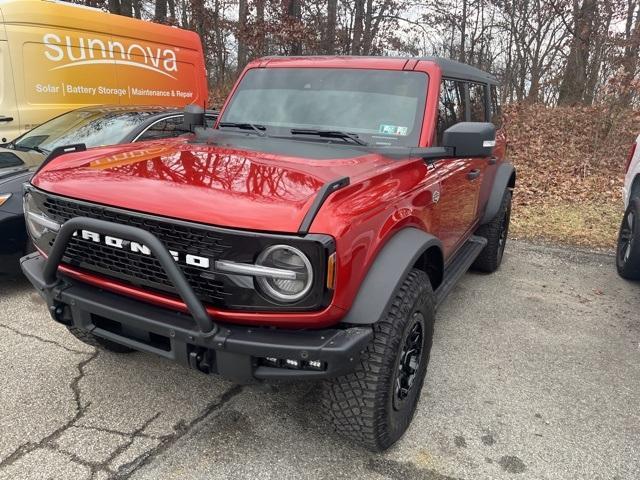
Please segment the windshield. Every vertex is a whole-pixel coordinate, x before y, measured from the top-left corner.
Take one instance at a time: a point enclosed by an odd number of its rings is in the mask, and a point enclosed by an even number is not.
[[[385,145],[418,146],[425,104],[428,76],[421,72],[373,70],[301,68],[257,68],[248,71],[239,85],[223,115],[221,123],[253,124],[266,127],[266,134],[289,134],[292,129],[310,129],[338,131],[358,134],[358,138],[370,144]]]
[[[129,112],[115,112],[76,110],[57,117],[33,129],[17,139],[13,144],[16,149],[38,149],[48,153],[59,146],[84,143],[88,148],[105,145],[111,145],[119,143],[138,126],[151,116],[156,114],[156,111]]]

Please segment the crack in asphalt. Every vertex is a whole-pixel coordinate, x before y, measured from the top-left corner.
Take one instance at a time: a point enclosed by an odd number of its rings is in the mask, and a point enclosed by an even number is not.
[[[85,376],[85,367],[98,356],[99,352],[96,350],[86,359],[81,361],[77,365],[78,374],[74,377],[69,386],[73,393],[76,406],[76,412],[72,418],[56,429],[54,431],[37,442],[27,442],[21,445],[15,450],[0,462],[0,469],[8,467],[26,455],[40,448],[51,448],[60,437],[64,433],[85,415],[90,403],[83,406],[81,400],[81,395],[79,387],[79,383]]]
[[[86,355],[91,354],[88,352],[74,349],[53,340],[43,338],[33,334],[26,333],[5,324],[0,323],[0,327],[10,331],[21,337],[25,338],[34,339],[41,342],[59,347],[70,353],[77,354]]]
[[[92,402],[83,404],[79,383],[86,376],[85,367],[99,355],[99,350],[95,350],[92,354],[78,352],[90,356],[76,365],[78,373],[68,385],[73,393],[76,411],[71,419],[37,442],[27,442],[21,445],[4,459],[0,461],[0,470],[10,466],[28,454],[39,449],[47,450],[63,454],[75,463],[90,468],[90,479],[94,478],[97,473],[104,472],[111,476],[115,475],[115,471],[107,465],[129,448],[137,438],[149,438],[163,441],[165,437],[156,437],[142,433],[150,424],[160,416],[161,412],[157,412],[131,433],[106,428],[77,425],[75,424],[83,418]],[[114,449],[104,461],[91,461],[82,458],[77,454],[60,447],[57,442],[66,431],[72,427],[121,435],[129,440]]]
[[[98,472],[102,470],[113,476],[116,472],[109,468],[107,465],[117,458],[117,456],[126,451],[133,443],[137,438],[141,438],[142,432],[155,420],[161,415],[161,412],[157,412],[140,426],[129,435],[128,441],[119,446],[111,452],[107,459],[102,462],[97,463],[96,467],[92,469],[90,479],[93,479]]]
[[[117,435],[127,438],[133,435],[136,431],[132,432],[128,432],[119,430],[102,427],[86,425],[74,425],[74,428],[99,432],[112,434]],[[162,440],[163,436],[147,434],[141,431],[135,434],[137,438],[142,438],[156,440]],[[156,419],[155,418],[162,412],[158,412],[158,414],[152,418]]]
[[[141,454],[137,458],[130,462],[121,466],[116,473],[114,478],[120,480],[128,479],[137,471],[143,467],[150,464],[154,459],[167,450],[215,411],[219,410],[243,391],[242,385],[234,385],[222,394],[219,400],[211,403],[196,417],[187,423],[181,421],[174,425],[174,432],[163,436],[159,444],[155,447]]]
[[[90,480],[100,472],[104,472],[112,478],[128,479],[139,469],[151,463],[155,458],[168,449],[214,412],[220,409],[243,390],[242,386],[236,385],[227,390],[216,401],[209,403],[198,416],[186,423],[182,420],[175,424],[172,433],[160,436],[145,434],[144,430],[161,415],[161,411],[155,414],[132,432],[125,432],[115,429],[77,424],[85,415],[92,402],[83,403],[82,396],[79,384],[86,375],[85,369],[87,365],[99,356],[100,351],[86,352],[68,347],[54,340],[46,339],[33,334],[26,333],[0,322],[1,327],[23,338],[33,339],[62,349],[71,354],[89,356],[76,365],[77,373],[69,384],[75,403],[75,414],[52,432],[36,442],[25,442],[0,461],[0,470],[9,467],[27,455],[39,449],[52,451],[66,456],[69,460],[90,470]],[[104,461],[89,461],[59,446],[57,442],[68,429],[73,428],[83,429],[119,435],[128,440],[115,448]],[[117,471],[108,465],[128,449],[138,437],[160,441],[155,447],[142,453],[130,462],[119,467]]]

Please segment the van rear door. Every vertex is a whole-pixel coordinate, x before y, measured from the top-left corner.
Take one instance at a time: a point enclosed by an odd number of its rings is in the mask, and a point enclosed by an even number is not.
[[[0,143],[5,143],[17,137],[20,132],[20,124],[19,113],[17,107],[14,83],[8,44],[2,12],[0,9]]]

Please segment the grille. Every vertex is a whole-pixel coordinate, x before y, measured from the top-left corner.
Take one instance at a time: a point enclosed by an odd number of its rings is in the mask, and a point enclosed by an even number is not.
[[[74,217],[81,216],[109,221],[138,227],[156,235],[167,248],[184,254],[191,254],[209,258],[212,262],[221,257],[231,248],[231,244],[224,234],[218,231],[157,218],[139,215],[134,215],[100,206],[71,202],[63,199],[47,197],[43,204],[44,210],[49,217],[61,223]],[[62,262],[136,285],[174,294],[178,294],[155,257],[133,252],[84,239],[76,235],[68,244]],[[212,305],[222,307],[226,305],[226,301],[232,294],[226,291],[224,283],[202,269],[178,263],[191,287],[201,300]]]

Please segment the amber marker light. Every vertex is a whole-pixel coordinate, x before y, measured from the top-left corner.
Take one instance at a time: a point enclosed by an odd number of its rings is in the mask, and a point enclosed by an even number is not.
[[[336,253],[335,252],[328,257],[327,275],[327,288],[333,290],[335,286]]]

